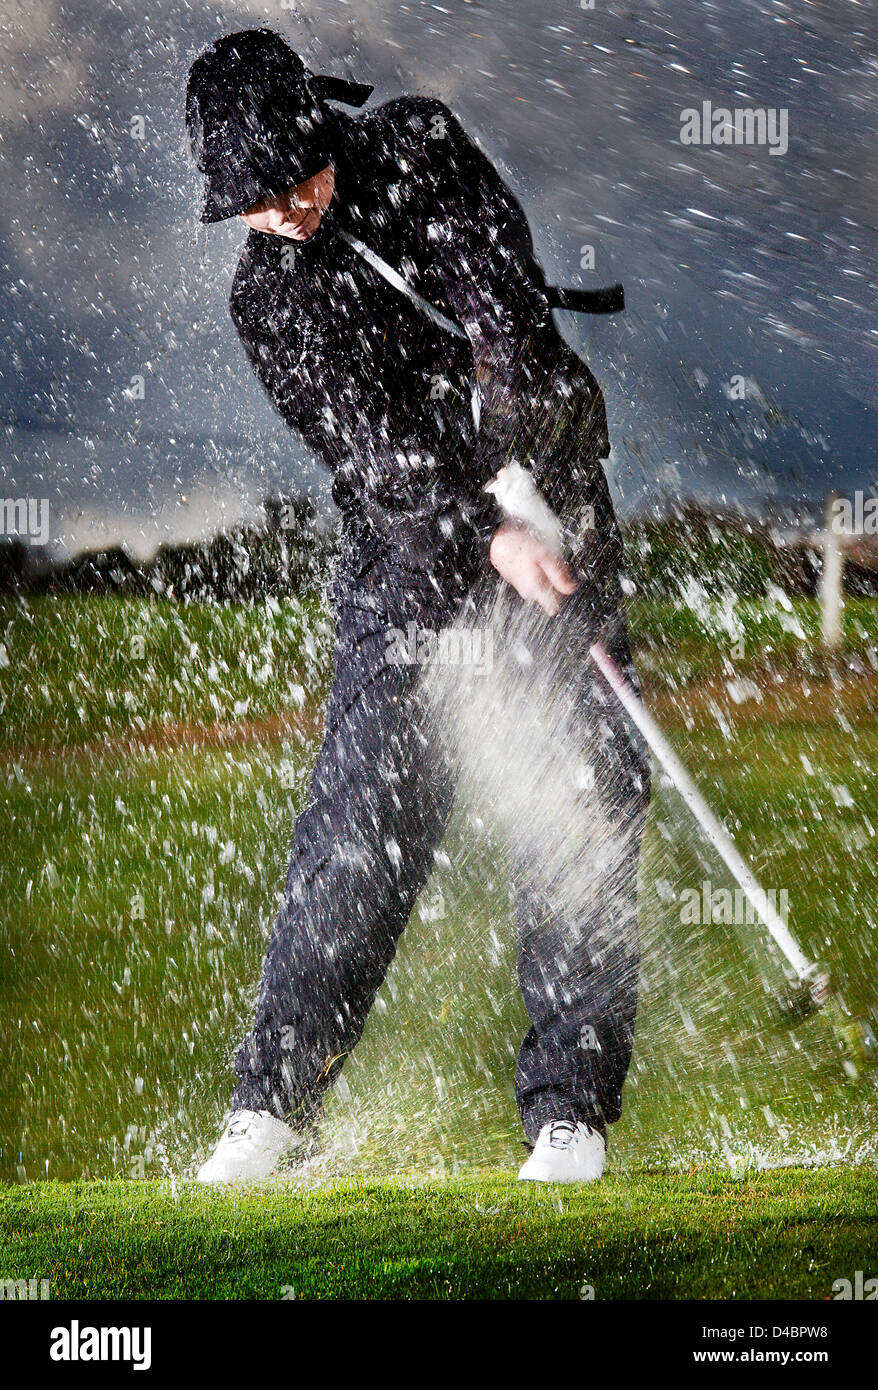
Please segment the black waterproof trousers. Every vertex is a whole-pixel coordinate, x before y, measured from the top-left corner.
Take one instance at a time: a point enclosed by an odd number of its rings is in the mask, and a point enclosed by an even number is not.
[[[335,674],[326,711],[324,739],[312,775],[307,805],[297,820],[284,900],[268,947],[255,1023],[236,1056],[233,1109],[265,1109],[296,1124],[306,1124],[318,1113],[321,1097],[355,1047],[419,893],[427,879],[453,804],[455,774],[416,697],[421,668],[388,659],[390,629],[442,630],[469,599],[458,584],[445,584],[410,566],[403,549],[348,536],[331,594],[336,621]],[[584,1119],[602,1129],[620,1116],[622,1087],[631,1058],[637,994],[636,878],[639,846],[649,797],[649,767],[642,741],[587,659],[587,645],[598,635],[633,682],[624,613],[595,602],[595,588],[586,574],[557,617],[545,619],[537,659],[553,688],[560,682],[598,764],[593,791],[619,830],[616,853],[603,847],[605,892],[592,899],[577,921],[552,919],[523,850],[512,874],[519,942],[519,979],[531,1024],[517,1059],[516,1094],[525,1132],[533,1140],[547,1119]],[[513,618],[521,600],[509,588],[508,601]]]

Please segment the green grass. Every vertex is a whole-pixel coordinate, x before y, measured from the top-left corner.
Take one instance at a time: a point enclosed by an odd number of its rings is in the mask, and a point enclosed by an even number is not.
[[[265,718],[283,709],[321,702],[330,672],[331,623],[317,599],[222,607],[93,597],[58,596],[26,602],[0,598],[0,751],[55,750],[144,732],[181,721],[193,726]],[[817,650],[819,611],[815,601],[797,599],[790,612],[776,600],[742,602],[732,610],[714,602],[696,610],[669,603],[631,602],[630,621],[645,684],[666,685],[762,669],[766,666],[821,668]],[[878,670],[878,605],[871,600],[847,599],[845,659]]]
[[[232,607],[189,605],[184,607],[165,600],[146,602],[96,596],[84,600],[67,596],[41,598],[30,603],[0,598],[0,750],[41,749],[45,752],[144,732],[181,722],[193,726],[256,719],[321,699],[330,668],[331,623],[317,599]]]
[[[329,1102],[323,1149],[302,1179],[236,1197],[197,1192],[183,1181],[212,1140],[230,1088],[229,1057],[245,1026],[318,736],[313,718],[279,726],[279,712],[313,713],[329,678],[329,626],[320,607],[187,608],[108,599],[0,604],[0,702],[8,850],[0,860],[5,968],[0,981],[0,1180],[28,1184],[1,1190],[8,1239],[0,1277],[50,1277],[58,1296],[277,1296],[285,1283],[304,1296],[573,1296],[590,1281],[600,1297],[827,1296],[833,1278],[877,1264],[875,1137],[878,1127],[874,1073],[845,1081],[832,1039],[818,1018],[795,1028],[778,1024],[767,987],[776,985],[759,932],[684,927],[666,887],[725,881],[679,807],[658,788],[645,848],[641,914],[643,970],[637,1041],[622,1120],[612,1131],[610,1179],[585,1193],[521,1191],[511,1181],[522,1154],[512,1088],[515,1053],[527,1024],[515,980],[515,947],[502,858],[461,811],[453,821],[427,897],[414,915],[362,1039]],[[845,658],[826,664],[814,649],[815,608],[796,603],[797,638],[777,604],[742,606],[743,656],[728,632],[671,605],[635,605],[632,617],[646,686],[671,737],[767,886],[789,889],[792,925],[806,949],[829,963],[856,1012],[873,1016],[878,1002],[875,943],[878,724],[873,660],[878,605],[850,603]],[[726,683],[754,674],[766,697],[736,702]],[[225,745],[208,747],[193,736],[225,725]],[[793,1162],[836,1166],[758,1173]],[[444,911],[428,911],[439,889]]]
[[[587,1190],[528,1188],[500,1175],[418,1185],[344,1182],[316,1190],[281,1184],[230,1194],[154,1182],[49,1184],[0,1192],[0,1269],[7,1278],[48,1278],[52,1298],[579,1299],[588,1284],[597,1299],[831,1298],[832,1281],[875,1266],[878,1255],[878,1176],[874,1172],[790,1170],[739,1180],[712,1174],[615,1178]]]
[[[878,671],[878,606],[873,599],[845,598],[845,637],[842,651],[829,664],[820,650],[820,608],[817,599],[788,599],[777,590],[768,600],[712,600],[696,592],[690,605],[665,601],[648,602],[636,599],[628,604],[629,620],[638,654],[638,668],[645,683],[675,686],[682,682],[708,679],[718,675],[739,676],[783,669],[825,673],[828,664],[839,667],[851,661],[867,670]]]

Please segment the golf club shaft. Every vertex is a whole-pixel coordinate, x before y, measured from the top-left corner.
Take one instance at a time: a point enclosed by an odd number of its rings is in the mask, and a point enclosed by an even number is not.
[[[589,647],[589,655],[633,721],[748,899],[758,919],[763,922],[800,982],[808,987],[813,1003],[819,1007],[824,1002],[829,990],[828,978],[823,970],[805,956],[721,822],[712,812],[690,776],[655,722],[645,709],[638,695],[624,677],[602,644],[598,642]],[[512,469],[501,470],[491,487],[504,512],[534,529],[533,499],[538,498],[543,508],[547,508],[525,470],[518,467],[518,490],[495,486],[502,479],[508,479]],[[551,538],[543,537],[546,544],[553,548]]]
[[[742,889],[758,918],[763,922],[800,981],[813,985],[820,977],[819,967],[805,956],[734,843],[725,827],[711,810],[678,757],[634,690],[626,680],[600,642],[589,647],[590,656],[635,724],[685,802],[696,817],[705,833]]]

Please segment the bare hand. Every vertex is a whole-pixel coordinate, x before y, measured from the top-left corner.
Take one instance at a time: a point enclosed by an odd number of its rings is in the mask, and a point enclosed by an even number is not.
[[[511,584],[523,599],[538,603],[549,616],[555,616],[560,609],[561,599],[575,590],[576,583],[567,565],[544,544],[525,528],[512,522],[504,522],[495,533],[490,544],[489,557],[493,566],[507,582]]]

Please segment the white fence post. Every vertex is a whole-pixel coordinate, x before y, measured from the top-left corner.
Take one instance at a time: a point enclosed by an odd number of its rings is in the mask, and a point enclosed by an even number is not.
[[[841,645],[843,638],[842,612],[843,608],[843,572],[844,562],[843,541],[839,518],[834,515],[833,506],[839,495],[831,491],[825,499],[824,530],[822,541],[823,561],[820,584],[821,614],[821,636],[823,646],[829,650],[837,649]]]

